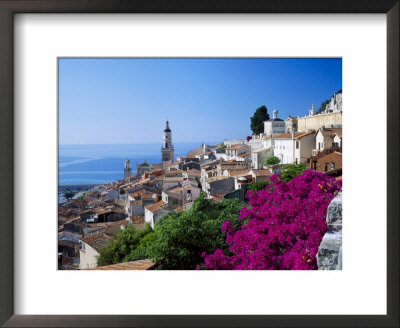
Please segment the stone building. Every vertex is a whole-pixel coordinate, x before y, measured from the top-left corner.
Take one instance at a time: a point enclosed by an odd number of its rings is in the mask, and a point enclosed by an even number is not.
[[[132,175],[132,172],[129,159],[127,159],[125,160],[124,173],[124,180],[128,180]]]
[[[331,128],[342,128],[342,94],[341,90],[337,93],[335,93],[320,114],[317,114],[313,104],[311,110],[309,110],[309,115],[304,116],[298,118],[298,131],[317,130],[322,127]]]
[[[169,167],[171,166],[174,161],[174,150],[172,142],[172,134],[171,130],[169,126],[169,122],[167,120],[166,123],[166,128],[164,129],[163,138],[163,144],[161,149],[162,165],[163,169],[165,170]]]
[[[283,119],[278,118],[278,112],[275,108],[273,111],[273,118],[270,120],[264,122],[264,134],[266,135],[281,134],[286,132],[285,121],[281,120]]]
[[[331,113],[313,115],[309,115],[302,117],[298,117],[298,131],[317,130],[322,127],[331,128],[342,128],[342,112],[333,112]]]
[[[137,169],[137,176],[141,176],[145,173],[153,171],[154,168],[153,165],[152,165],[146,161],[145,161],[141,163],[136,165]]]
[[[296,132],[297,130],[298,124],[297,117],[295,117],[287,116],[289,117],[285,119],[285,128],[287,133]]]

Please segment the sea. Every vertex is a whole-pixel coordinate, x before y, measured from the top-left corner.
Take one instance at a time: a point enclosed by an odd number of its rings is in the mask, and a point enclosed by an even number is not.
[[[145,160],[152,164],[161,163],[161,143],[151,143],[147,144],[126,144],[82,145],[59,145],[58,162],[59,160],[58,169],[59,185],[101,184],[123,179],[125,161],[128,157],[130,161],[133,175],[136,173],[136,165]],[[185,155],[190,151],[200,146],[202,142],[196,143],[174,143],[175,157]]]

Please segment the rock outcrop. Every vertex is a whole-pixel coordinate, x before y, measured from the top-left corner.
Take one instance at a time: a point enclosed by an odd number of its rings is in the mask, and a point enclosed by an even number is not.
[[[331,202],[328,207],[327,212],[326,221],[329,228],[328,232],[324,236],[319,247],[317,257],[318,266],[318,270],[342,270],[342,192],[340,192]]]

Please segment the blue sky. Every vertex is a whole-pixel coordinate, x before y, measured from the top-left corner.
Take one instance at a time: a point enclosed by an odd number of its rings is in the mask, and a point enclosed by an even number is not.
[[[161,143],[166,119],[170,120],[173,142],[211,142],[244,137],[251,135],[250,118],[258,107],[265,105],[271,117],[272,110],[277,108],[279,117],[284,119],[288,116],[304,116],[313,102],[317,110],[323,101],[331,97],[333,93],[342,88],[342,59],[263,59],[240,58],[224,59],[66,59],[59,59],[59,144],[76,144]]]

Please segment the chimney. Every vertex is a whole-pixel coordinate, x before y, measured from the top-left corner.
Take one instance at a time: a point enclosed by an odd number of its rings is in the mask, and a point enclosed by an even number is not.
[[[293,129],[291,133],[292,137],[293,139],[295,137],[295,133]]]

